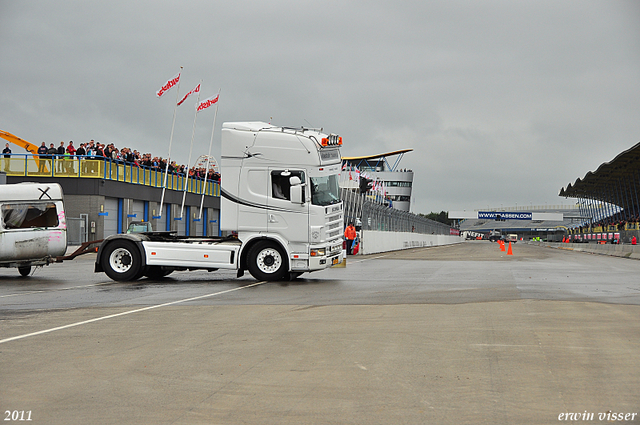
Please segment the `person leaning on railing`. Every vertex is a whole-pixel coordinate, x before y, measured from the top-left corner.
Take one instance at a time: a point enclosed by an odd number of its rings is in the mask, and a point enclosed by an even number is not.
[[[69,144],[66,149],[69,154],[71,155],[75,155],[76,151],[76,149],[74,145],[73,146],[73,141],[70,141]]]
[[[50,143],[50,147],[48,149],[48,155],[51,160],[51,165],[52,171],[54,167],[54,163],[58,160],[56,158],[57,154],[57,150],[53,143]]]
[[[75,155],[78,156],[84,156],[86,155],[85,144],[83,143],[82,142],[76,150]]]
[[[67,174],[72,174],[75,172],[74,167],[74,163],[73,156],[74,156],[68,146],[66,152],[63,158],[64,168],[64,172]],[[72,150],[75,152],[75,149]]]
[[[48,150],[46,146],[45,142],[42,142],[41,146],[38,148],[37,153],[39,157],[38,162],[38,172],[41,173],[45,173],[46,171],[46,162]]]
[[[12,151],[11,150],[8,143],[7,142],[5,148],[2,152],[2,153],[4,157],[4,171],[9,173],[10,169],[10,159]]]
[[[63,140],[62,142],[61,140],[60,145],[57,149],[57,156],[56,163],[57,161],[57,166],[56,168],[57,172],[64,172],[64,164],[62,159],[65,153],[66,153],[66,149]]]

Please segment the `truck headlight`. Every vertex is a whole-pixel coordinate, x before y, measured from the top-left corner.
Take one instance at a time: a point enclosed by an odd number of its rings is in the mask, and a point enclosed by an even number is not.
[[[326,255],[326,251],[325,248],[321,248],[317,249],[311,249],[310,252],[310,256],[313,257],[320,256],[324,256]]]

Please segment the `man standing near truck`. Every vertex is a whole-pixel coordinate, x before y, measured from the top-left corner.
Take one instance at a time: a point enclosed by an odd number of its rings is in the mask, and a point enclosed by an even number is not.
[[[347,254],[352,256],[353,252],[353,243],[357,236],[356,230],[352,222],[351,224],[351,221],[345,230],[344,235],[347,245]]]

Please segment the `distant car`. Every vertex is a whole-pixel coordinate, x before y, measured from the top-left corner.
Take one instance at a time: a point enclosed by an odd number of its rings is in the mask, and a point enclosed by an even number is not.
[[[503,240],[501,232],[496,230],[492,230],[494,231],[491,231],[488,239],[492,242],[496,242],[500,240]]]
[[[509,234],[506,239],[506,241],[516,243],[518,239],[517,234]]]

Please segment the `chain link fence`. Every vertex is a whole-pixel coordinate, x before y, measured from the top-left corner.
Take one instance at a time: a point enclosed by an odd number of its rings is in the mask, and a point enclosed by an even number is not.
[[[352,190],[341,188],[341,195],[345,210],[345,224],[352,222],[356,226],[361,225],[363,230],[371,230],[395,232],[411,232],[425,234],[438,234],[449,235],[451,227],[445,224],[431,220],[421,216],[392,208],[362,194]]]

